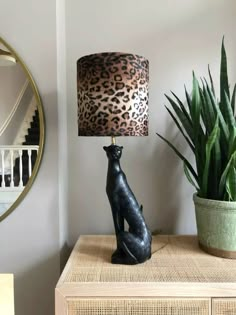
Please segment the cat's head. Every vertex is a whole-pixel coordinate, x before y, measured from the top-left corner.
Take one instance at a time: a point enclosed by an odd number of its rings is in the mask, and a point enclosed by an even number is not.
[[[109,160],[119,160],[121,158],[123,146],[120,146],[114,145],[113,144],[107,147],[105,145],[103,148],[106,152],[107,156]]]

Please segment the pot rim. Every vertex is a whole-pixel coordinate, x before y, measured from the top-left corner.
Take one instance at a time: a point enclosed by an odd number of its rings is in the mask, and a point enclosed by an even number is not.
[[[216,200],[212,199],[202,198],[197,195],[197,193],[194,193],[193,196],[193,200],[195,205],[202,205],[208,207],[216,206],[217,203],[217,205],[218,210],[220,208],[227,210],[236,210],[236,201],[228,201]]]

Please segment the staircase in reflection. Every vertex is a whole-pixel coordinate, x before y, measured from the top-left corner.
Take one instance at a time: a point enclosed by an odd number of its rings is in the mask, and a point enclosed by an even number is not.
[[[36,161],[37,157],[37,150],[31,148],[28,146],[39,146],[40,134],[39,118],[39,114],[37,109],[35,109],[33,116],[31,120],[29,127],[24,137],[25,138],[22,144],[22,148],[18,151],[21,152],[21,156],[19,156],[14,159],[13,176],[13,183],[11,177],[11,173],[4,174],[4,182],[2,174],[0,177],[0,187],[21,187],[19,186],[25,187],[30,177]],[[24,148],[25,145],[25,150]]]
[[[39,145],[40,134],[39,121],[39,115],[38,110],[36,110],[31,123],[26,136],[25,135],[25,140],[22,145]],[[26,186],[27,183],[31,174],[29,174],[30,170],[29,169],[29,160],[31,157],[31,162],[32,170],[34,166],[37,158],[37,151],[32,151],[31,156],[29,156],[28,151],[29,150],[23,150],[22,155],[22,176],[23,186]],[[14,184],[15,186],[19,186],[20,180],[20,159],[19,157],[15,159],[14,172]]]

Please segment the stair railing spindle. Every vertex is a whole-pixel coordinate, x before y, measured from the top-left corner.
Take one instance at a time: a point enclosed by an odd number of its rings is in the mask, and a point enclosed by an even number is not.
[[[17,152],[19,152],[19,173],[20,177],[19,186],[22,187],[23,187],[23,168],[22,155],[22,151],[21,149]]]
[[[32,165],[31,156],[32,150],[30,149],[28,149],[28,163],[29,177],[32,175]]]
[[[4,189],[5,187],[5,165],[4,158],[5,152],[2,148],[1,153],[2,168],[2,183],[1,185]]]
[[[14,152],[12,148],[10,151],[10,157],[11,173],[11,180],[10,187],[14,187],[14,162],[13,158]]]
[[[0,145],[0,192],[1,194],[1,189],[5,191],[16,191],[23,190],[27,183],[33,172],[34,165],[37,159],[37,154],[39,149],[39,145]]]

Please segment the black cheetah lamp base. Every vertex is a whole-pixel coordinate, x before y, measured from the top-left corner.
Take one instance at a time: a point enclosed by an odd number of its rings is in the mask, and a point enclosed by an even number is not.
[[[120,166],[120,160],[123,147],[115,145],[115,138],[112,136],[112,145],[103,148],[106,152],[108,159],[108,167],[106,191],[111,206],[117,242],[117,248],[111,258],[111,262],[115,264],[125,264],[130,265],[142,263],[151,257],[151,241],[152,239],[151,234],[145,222],[142,211],[142,206],[140,207],[132,191],[129,186],[125,175]],[[129,226],[129,230],[125,232],[125,220]]]

